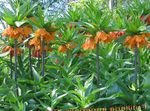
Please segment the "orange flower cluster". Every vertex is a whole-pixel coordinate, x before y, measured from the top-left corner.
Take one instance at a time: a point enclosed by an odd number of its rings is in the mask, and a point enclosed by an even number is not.
[[[32,33],[32,29],[30,25],[26,25],[28,26],[24,26],[23,29],[22,35],[25,37],[27,37]]]
[[[114,32],[110,32],[109,35],[112,39],[119,39],[117,38],[125,34],[125,32],[123,31],[118,31]]]
[[[97,32],[96,36],[95,37],[95,41],[96,43],[101,42],[107,43],[112,41],[112,39],[109,34],[106,33],[102,31],[103,32]]]
[[[58,51],[64,53],[68,50],[73,49],[77,46],[77,44],[73,42],[70,42],[64,45],[59,46]]]
[[[148,43],[146,40],[144,35],[136,35],[132,36],[129,36],[125,39],[124,43],[126,46],[127,47],[132,49],[136,47],[140,48],[141,47],[146,46]]]
[[[35,33],[35,37],[41,40],[41,39],[45,39],[43,40],[48,43],[49,42],[52,40],[54,40],[54,38],[55,32],[47,32],[46,29],[42,28],[43,29],[38,29]]]
[[[33,39],[29,41],[29,45],[32,47],[34,47],[34,49],[32,53],[32,56],[35,57],[41,57],[42,53],[42,48],[41,41],[37,38],[33,38]],[[46,44],[44,48],[45,52],[52,52],[51,46],[50,48],[48,44]]]
[[[32,53],[32,57],[37,57],[41,58],[42,56],[42,51],[40,50],[33,50]],[[52,52],[52,49],[50,47],[46,46],[45,47],[44,49],[45,53],[48,52]]]
[[[67,49],[66,45],[61,45],[60,47],[59,45],[58,51],[63,53],[67,51]]]
[[[3,48],[2,51],[4,53],[9,51],[10,52],[10,56],[13,57],[14,55],[14,48],[11,47],[11,46],[7,46]],[[23,51],[19,48],[17,48],[17,55],[20,55]]]
[[[6,36],[16,39],[22,36],[26,37],[30,36],[28,35],[32,33],[32,28],[29,26],[25,26],[16,28],[11,26],[8,27],[8,28],[3,31],[2,36]]]
[[[143,36],[148,38],[149,37],[150,39],[150,33],[144,33],[142,34]]]
[[[41,44],[41,40],[35,37],[29,41],[29,44],[30,46],[35,48],[35,50],[41,50],[41,46],[42,48]]]
[[[44,28],[42,29],[38,29],[35,33],[35,37],[29,41],[29,45],[32,47],[34,47],[34,50],[32,55],[34,56],[32,57],[38,57],[39,55],[39,58],[41,54],[42,56],[41,52],[42,54],[42,42],[41,44],[42,40],[42,39],[46,42],[45,45],[44,50],[47,52],[51,52],[52,50],[49,46],[49,42],[54,39],[55,33],[56,32],[47,32]]]
[[[122,31],[120,32],[112,32],[108,33],[108,34],[102,31],[101,32],[97,32],[96,36],[95,37],[91,37],[92,35],[88,33],[87,37],[88,35],[88,37],[85,42],[82,46],[83,49],[86,50],[90,50],[95,49],[96,45],[96,43],[103,42],[104,43],[108,43],[112,41],[113,40],[117,39],[118,37],[123,35],[124,34],[126,33]]]
[[[95,38],[93,37],[89,37],[91,38],[87,38],[85,42],[82,46],[83,49],[86,50],[91,50],[96,48]]]

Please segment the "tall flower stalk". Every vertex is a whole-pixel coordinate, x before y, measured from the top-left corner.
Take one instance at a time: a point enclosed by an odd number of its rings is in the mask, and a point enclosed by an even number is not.
[[[45,68],[44,67],[45,63],[45,59],[44,61],[45,57],[45,41],[42,39],[41,43],[42,41],[42,68],[41,75],[44,76],[45,70],[44,72]]]
[[[134,73],[134,81],[136,86],[136,90],[137,90],[138,78],[137,80],[138,76],[138,65],[137,61],[138,57],[138,50],[137,45],[134,49],[134,68],[135,66]]]
[[[92,50],[96,48],[96,72],[97,84],[100,85],[100,67],[99,52],[100,54],[99,49],[100,51],[99,46],[100,48],[99,44],[103,42],[104,43],[110,43],[113,39],[118,37],[118,35],[111,32],[110,34],[109,32],[109,34],[103,31],[100,31],[96,33],[95,37],[92,36],[94,35],[89,35],[91,36],[87,38],[85,42],[82,46],[84,50]],[[112,33],[113,35],[114,38],[112,38]]]
[[[10,53],[10,74],[11,80],[13,77],[13,70],[12,59],[12,55]]]
[[[15,65],[14,69],[15,69],[14,73],[14,77],[16,84],[16,93],[18,96],[18,85],[17,78],[18,80],[17,69],[17,64],[18,66],[17,57],[18,59],[17,54],[17,39],[14,39],[14,53],[15,61]]]
[[[134,68],[135,66],[134,73],[134,81],[136,88],[137,91],[139,88],[139,86],[140,82],[139,84],[140,80],[140,77],[139,72],[140,74],[139,70],[140,72],[140,60],[138,48],[139,47],[135,46],[134,51]]]
[[[31,47],[29,46],[28,50],[29,48],[29,63],[30,71],[31,79],[33,77],[32,66],[32,62],[31,51]]]
[[[38,51],[38,62],[37,65],[39,69],[40,67],[40,51]]]
[[[97,84],[101,83],[100,82],[100,67],[99,54],[99,43],[97,43],[96,46],[96,62],[97,74]]]
[[[137,35],[129,36],[125,39],[124,44],[127,45],[125,46],[134,50],[134,78],[133,83],[135,84],[136,92],[139,88],[140,84],[140,74],[139,76],[140,72],[140,61],[139,52],[138,48],[145,46],[147,46],[148,43],[145,38],[146,38],[146,36],[143,32],[143,34]]]

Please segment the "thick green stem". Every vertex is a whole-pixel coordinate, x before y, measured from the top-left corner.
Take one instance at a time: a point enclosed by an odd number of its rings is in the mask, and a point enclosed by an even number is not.
[[[37,65],[39,69],[40,67],[40,51],[38,49],[38,62]]]
[[[29,61],[30,71],[31,79],[33,77],[32,68],[32,61],[31,52],[31,48],[29,46]]]
[[[97,43],[96,46],[96,65],[97,77],[97,82],[99,85],[100,81],[100,68],[99,55],[99,43]]]
[[[10,74],[11,80],[13,77],[13,72],[12,59],[12,55],[10,53]]]
[[[137,60],[138,66],[138,74],[139,72],[138,77],[138,90],[140,88],[140,84],[142,84],[141,78],[140,75],[141,70],[140,67],[140,54],[138,50],[138,62]]]
[[[44,72],[45,68],[44,70],[45,59],[44,61],[45,57],[45,48],[44,50],[45,44],[45,42],[42,38],[42,76],[44,76]]]
[[[17,63],[18,65],[17,60],[17,39],[14,39],[14,51],[15,63],[15,69],[14,74],[15,72],[14,77],[14,78],[16,82],[16,92],[18,96],[18,89],[17,76]]]
[[[134,73],[134,82],[136,87],[136,91],[139,87],[139,70],[140,66],[139,68],[140,61],[139,56],[138,48],[137,45],[134,49],[134,68],[135,66]]]

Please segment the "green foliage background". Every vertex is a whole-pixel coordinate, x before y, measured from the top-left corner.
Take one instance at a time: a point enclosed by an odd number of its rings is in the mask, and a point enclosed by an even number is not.
[[[64,16],[60,15],[60,11],[55,15],[48,14],[48,7],[52,6],[52,4],[59,1],[57,1],[47,1],[48,5],[49,6],[45,6],[46,3],[40,1],[41,6],[44,11],[45,17],[53,22],[59,28],[58,32],[61,32],[63,36],[61,41],[56,34],[56,40],[52,44],[53,52],[47,54],[47,56],[45,59],[45,75],[43,78],[41,75],[41,66],[37,67],[38,63],[37,58],[32,58],[32,63],[33,77],[30,76],[28,54],[28,50],[23,46],[21,46],[24,51],[22,55],[18,57],[18,65],[17,67],[18,75],[19,97],[16,93],[16,81],[10,78],[10,68],[14,69],[14,60],[11,65],[8,54],[0,54],[0,111],[46,111],[48,107],[55,109],[63,109],[61,110],[71,109],[94,108],[107,107],[107,108],[115,106],[141,105],[145,104],[147,108],[145,111],[149,111],[150,109],[150,50],[146,47],[139,49],[140,65],[140,86],[137,91],[134,82],[133,84],[134,72],[134,53],[132,50],[125,48],[121,42],[115,41],[111,43],[107,44],[100,44],[99,54],[100,68],[100,82],[101,83],[97,84],[96,70],[96,51],[84,51],[81,47],[86,37],[82,34],[77,34],[78,31],[82,29],[81,25],[85,25],[88,27],[88,31],[94,33],[96,28],[101,26],[104,29],[108,28],[107,21],[109,19],[108,16],[112,16],[107,13],[103,17],[103,15],[96,16],[98,9],[95,5],[92,6],[88,5],[84,6],[83,4],[87,1],[78,1],[80,2],[76,7],[76,4],[70,1],[68,7],[69,10],[64,11]],[[57,51],[58,46],[70,41],[73,40],[79,45],[74,49],[69,51],[68,56]],[[0,36],[0,45],[1,49],[6,45],[11,43],[4,37]],[[71,23],[77,23],[77,28],[68,29],[65,25]],[[109,28],[109,30],[114,30],[114,28],[120,28],[123,24],[119,25],[119,20],[117,26],[112,23],[112,27]],[[83,57],[77,57],[74,55],[78,52],[83,52],[85,56]],[[97,24],[100,16],[104,18],[102,24]],[[104,1],[100,0],[104,7],[108,5],[108,1]],[[120,7],[123,1],[118,0],[118,7]],[[93,12],[86,11],[87,8]],[[136,111],[143,111],[141,108]],[[115,8],[112,13],[116,13]],[[33,3],[38,1],[32,1]],[[98,2],[93,2],[96,4]],[[105,25],[103,25],[105,21]]]

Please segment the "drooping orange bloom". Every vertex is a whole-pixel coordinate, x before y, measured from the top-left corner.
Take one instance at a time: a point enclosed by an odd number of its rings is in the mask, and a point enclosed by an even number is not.
[[[41,48],[41,40],[39,38],[35,37],[29,41],[29,44],[31,47],[35,47],[35,50],[40,50]]]
[[[119,39],[117,38],[125,34],[125,32],[123,31],[116,31],[114,32],[110,32],[109,34],[110,38],[115,39],[113,40],[117,39]]]
[[[29,45],[30,47],[34,47],[35,52],[33,52],[33,55],[37,55],[37,52],[35,51],[40,51],[41,54],[42,51],[42,38],[45,42],[44,49],[46,52],[52,52],[52,48],[50,48],[48,44],[49,44],[50,41],[54,39],[55,33],[56,32],[47,32],[46,29],[42,28],[43,29],[38,29],[35,33],[35,37],[29,41]]]
[[[2,36],[7,36],[12,38],[17,39],[22,36],[26,37],[30,36],[28,35],[32,33],[32,28],[30,26],[26,26],[15,28],[11,26],[10,26],[4,30]]]
[[[32,29],[31,26],[27,25],[28,26],[25,26],[24,25],[22,34],[24,37],[28,37],[30,33],[31,34],[32,33]]]
[[[96,43],[101,42],[107,43],[112,41],[112,39],[109,35],[109,34],[106,33],[102,31],[103,32],[97,32],[97,35],[96,33],[95,39]]]
[[[32,56],[35,57],[42,57],[42,48],[40,47],[41,48],[38,47],[36,48],[34,48],[32,52]],[[50,52],[52,52],[52,48],[47,45],[44,47],[44,49],[45,53]]]
[[[91,37],[92,38],[87,38],[85,42],[82,46],[83,49],[86,50],[91,50],[96,48],[95,38]]]
[[[68,50],[66,45],[61,45],[60,47],[59,45],[58,51],[63,53],[67,51]]]
[[[8,28],[3,31],[2,36],[8,36],[12,38],[16,39],[21,36],[23,32],[23,28],[19,27],[20,28],[15,28],[11,26],[8,27]]]
[[[113,39],[117,39],[119,37],[115,34],[117,33],[111,32],[110,31],[109,36]]]
[[[146,37],[140,36],[141,37],[137,36],[136,37],[136,44],[138,48],[142,47],[147,45],[148,43],[145,38]]]
[[[148,43],[145,38],[146,37],[144,37],[141,35],[136,35],[132,36],[129,36],[125,39],[124,43],[126,46],[127,47],[132,49],[136,47],[140,48],[141,47],[146,46]]]
[[[4,53],[10,51],[10,55],[13,55],[14,51],[14,50],[11,46],[7,46],[2,49],[2,53]]]
[[[44,39],[47,43],[51,41],[52,40],[54,40],[54,37],[55,33],[53,32],[50,33],[45,30],[47,29],[41,28],[43,29],[38,29],[35,33],[35,37]]]
[[[59,46],[58,51],[63,53],[67,51],[67,50],[74,49],[77,45],[77,44],[73,42],[69,42],[69,43]]]
[[[3,48],[2,51],[4,53],[9,51],[10,52],[10,56],[13,57],[14,55],[14,48],[11,47],[11,46],[7,46]],[[17,48],[17,55],[20,55],[23,51],[19,48]]]
[[[142,36],[146,37],[150,37],[150,33],[146,32],[148,33],[143,33]]]

